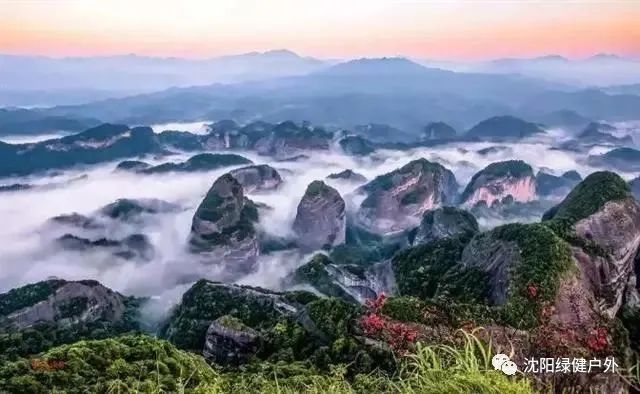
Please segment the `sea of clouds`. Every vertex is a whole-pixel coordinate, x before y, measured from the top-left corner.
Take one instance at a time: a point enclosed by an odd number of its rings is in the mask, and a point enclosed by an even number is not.
[[[194,211],[216,178],[236,167],[201,173],[179,173],[148,175],[114,172],[117,161],[90,167],[72,169],[50,176],[36,176],[3,180],[1,184],[26,183],[45,185],[54,183],[57,187],[0,193],[0,293],[20,285],[55,277],[70,279],[96,279],[108,286],[125,294],[154,297],[173,302],[198,278],[216,279],[221,273],[214,265],[203,265],[187,253],[187,241]],[[596,170],[583,163],[586,155],[552,149],[551,144],[569,136],[561,130],[553,130],[544,138],[508,144],[482,143],[457,143],[405,151],[381,150],[362,158],[347,156],[335,148],[328,152],[312,152],[305,161],[275,162],[251,152],[235,152],[252,160],[257,164],[269,164],[279,170],[285,182],[278,191],[247,196],[256,202],[263,203],[272,208],[261,212],[260,226],[265,232],[282,237],[294,237],[291,228],[298,204],[308,184],[315,180],[324,180],[330,174],[350,168],[370,179],[398,168],[415,159],[423,158],[440,163],[454,172],[462,190],[474,173],[493,162],[514,159],[524,160],[537,170],[543,169],[559,175],[566,171],[577,170],[583,177]],[[151,261],[123,260],[105,252],[78,252],[62,250],[53,240],[61,231],[47,222],[54,216],[76,212],[87,215],[120,198],[148,198],[161,199],[181,206],[179,211],[151,215],[138,222],[110,227],[103,236],[113,239],[120,239],[134,232],[146,234],[154,245],[155,254]],[[240,279],[239,283],[280,289],[282,278],[310,258],[291,251],[286,251],[260,256],[257,272]],[[364,198],[355,191],[360,185],[339,181],[326,181],[341,193],[350,209],[356,209]],[[498,145],[509,148],[484,156],[476,152],[481,149]],[[196,153],[174,155],[163,160],[182,161]],[[486,227],[501,224],[499,220],[480,224]],[[522,217],[520,221],[535,221],[538,217]],[[160,163],[156,158],[145,158],[149,163]],[[601,153],[604,149],[595,147],[591,153]],[[622,174],[627,180],[638,174]]]

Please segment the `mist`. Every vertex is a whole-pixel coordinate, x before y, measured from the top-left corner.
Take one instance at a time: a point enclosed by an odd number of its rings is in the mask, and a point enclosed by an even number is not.
[[[194,212],[208,190],[218,177],[236,167],[201,173],[175,173],[154,175],[114,172],[116,161],[91,167],[78,168],[49,176],[35,176],[7,179],[2,183],[55,184],[57,187],[0,193],[0,243],[4,246],[0,263],[0,291],[53,277],[68,279],[95,279],[123,294],[154,297],[164,305],[175,302],[188,285],[201,278],[216,279],[221,277],[221,267],[202,264],[187,251],[187,241]],[[325,180],[328,175],[347,169],[360,173],[370,180],[377,176],[394,170],[415,159],[424,158],[441,164],[453,171],[462,190],[476,172],[493,162],[513,159],[524,160],[537,171],[543,169],[558,175],[570,170],[577,170],[583,177],[596,170],[583,163],[587,155],[551,149],[551,142],[571,137],[565,130],[552,130],[546,137],[498,145],[506,147],[493,154],[481,155],[478,150],[497,145],[492,143],[455,143],[433,147],[422,147],[404,151],[380,150],[366,157],[347,156],[337,149],[309,154],[308,158],[299,161],[277,162],[252,152],[234,151],[258,164],[269,164],[279,171],[285,183],[276,192],[249,194],[248,198],[271,207],[260,211],[259,230],[278,237],[295,238],[291,230],[298,204],[308,184],[314,180],[324,180],[339,191],[346,201],[348,209],[356,210],[364,197],[356,192],[361,185],[338,180]],[[52,217],[76,212],[90,216],[102,207],[121,198],[141,199],[145,198],[160,199],[179,206],[177,210],[141,216],[139,220],[125,223],[112,221],[99,230],[71,228],[49,222]],[[154,255],[147,261],[122,259],[102,250],[72,251],[62,249],[53,240],[67,232],[88,238],[120,239],[135,233],[146,234],[154,248]],[[283,251],[260,256],[257,271],[237,282],[281,291],[283,278],[310,258],[312,254],[303,255],[296,251]],[[148,157],[142,159],[153,164],[168,161],[182,161],[196,153],[188,153],[161,159]],[[482,228],[488,228],[504,223],[500,218],[479,218]],[[524,216],[516,220],[526,222],[540,220],[537,216]],[[636,175],[622,173],[628,180]],[[634,126],[628,125],[628,129],[638,130]],[[593,148],[599,152],[605,148]]]

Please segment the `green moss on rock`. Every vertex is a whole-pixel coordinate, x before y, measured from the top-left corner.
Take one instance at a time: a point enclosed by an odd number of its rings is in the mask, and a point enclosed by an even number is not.
[[[587,177],[574,188],[560,204],[549,211],[543,217],[543,221],[552,221],[555,223],[548,223],[555,228],[566,228],[595,213],[601,209],[607,202],[621,200],[631,196],[631,191],[629,185],[618,175],[612,172],[603,171],[591,174]]]
[[[520,262],[511,268],[510,275],[509,295],[507,303],[502,307],[502,317],[509,325],[525,328],[535,327],[539,322],[540,310],[544,301],[553,302],[557,294],[561,279],[573,266],[569,244],[559,237],[549,228],[543,224],[537,223],[533,224],[511,224],[498,227],[491,232],[495,238],[517,244],[521,258]],[[535,297],[531,293],[530,286],[535,287]]]

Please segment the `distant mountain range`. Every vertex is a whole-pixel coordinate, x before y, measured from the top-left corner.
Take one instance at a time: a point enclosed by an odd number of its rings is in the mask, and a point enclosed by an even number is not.
[[[463,73],[425,67],[404,58],[383,58],[355,60],[323,68],[309,74],[257,81],[169,89],[159,92],[72,106],[61,106],[40,111],[41,115],[78,118],[94,118],[106,122],[134,124],[151,124],[164,122],[227,119],[243,122],[258,120],[277,122],[284,120],[307,121],[329,127],[351,127],[364,124],[384,124],[415,133],[431,121],[442,121],[462,130],[484,119],[498,115],[512,115],[532,120],[554,118],[546,115],[564,111],[576,118],[617,121],[621,120],[640,119],[640,96],[611,94],[596,89],[582,90],[517,75],[506,75],[479,73]]]
[[[531,58],[507,58],[478,63],[437,62],[426,60],[418,60],[422,64],[428,66],[436,66],[462,72],[478,72],[508,74],[517,74],[534,78],[547,80],[552,82],[584,87],[633,84],[640,82],[640,59],[627,58],[611,54],[599,54],[583,59],[573,60],[557,55],[553,55]]]
[[[173,87],[180,87],[218,83],[230,83],[304,74],[317,70],[325,66],[325,62],[312,58],[300,56],[288,50],[275,50],[261,53],[257,52],[199,60],[176,58],[163,58],[129,55],[102,57],[79,57],[53,58],[38,56],[26,56],[0,55],[0,106],[43,106],[62,104],[76,104],[103,99],[157,91]]]

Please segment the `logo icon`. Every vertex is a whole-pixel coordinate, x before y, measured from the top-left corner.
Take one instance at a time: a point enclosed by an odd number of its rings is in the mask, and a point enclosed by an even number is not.
[[[504,354],[500,353],[493,356],[492,360],[492,364],[495,370],[499,370],[506,374],[510,376],[514,375],[517,371],[517,365],[510,360],[509,356]]]

